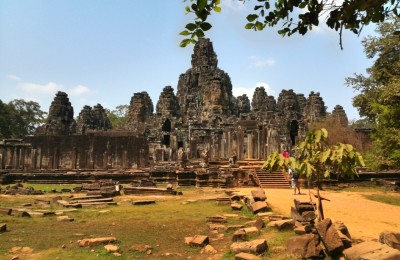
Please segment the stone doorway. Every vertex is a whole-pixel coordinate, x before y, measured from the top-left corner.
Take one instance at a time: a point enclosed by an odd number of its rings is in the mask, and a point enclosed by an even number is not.
[[[290,136],[291,146],[297,145],[296,144],[296,139],[298,135],[299,125],[297,120],[292,120],[290,126]]]

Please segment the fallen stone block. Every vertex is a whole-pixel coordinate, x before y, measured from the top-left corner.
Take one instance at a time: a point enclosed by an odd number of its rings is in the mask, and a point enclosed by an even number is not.
[[[82,208],[82,204],[76,203],[75,202],[71,203],[67,201],[63,200],[57,200],[57,202],[58,204],[68,208],[70,207],[75,208]]]
[[[269,221],[274,221],[283,220],[290,219],[287,217],[282,215],[278,215],[274,214],[276,215],[269,215],[264,218],[267,219]]]
[[[227,228],[225,225],[212,223],[210,224],[208,224],[209,229],[212,230],[226,230]]]
[[[220,216],[215,216],[211,217],[206,217],[206,222],[217,223],[225,223],[227,222],[226,217]]]
[[[227,231],[234,231],[239,229],[244,228],[244,225],[228,225],[227,227]]]
[[[268,249],[268,245],[266,240],[264,239],[257,239],[252,241],[244,242],[236,242],[232,244],[231,244],[230,248],[232,252],[236,253],[240,253],[242,252],[246,253],[257,254],[256,255],[265,253]]]
[[[294,199],[294,204],[296,209],[299,214],[302,214],[302,212],[307,211],[315,211],[316,206],[315,203],[307,202],[303,202],[296,199]]]
[[[222,213],[223,217],[230,218],[236,218],[240,216],[237,214],[225,214],[227,213],[223,214]]]
[[[303,225],[305,226],[301,225],[303,226],[298,226],[294,228],[294,232],[298,235],[302,235],[306,234],[311,233],[311,226],[309,225]]]
[[[346,249],[351,247],[352,246],[352,242],[351,239],[344,234],[340,231],[338,229],[338,234],[345,248]]]
[[[363,242],[344,250],[343,253],[346,260],[361,260],[359,259],[368,260],[380,259],[383,260],[395,260],[400,259],[400,250],[398,250],[388,246],[388,245],[373,241],[366,241],[368,242]]]
[[[311,222],[315,220],[317,216],[315,212],[313,211],[305,211],[301,213],[301,217],[303,222]]]
[[[71,218],[67,216],[58,216],[57,219],[58,222],[70,222],[74,221],[74,218]]]
[[[28,218],[32,216],[26,211],[21,211],[17,213],[17,216],[20,217],[28,217]]]
[[[255,190],[251,190],[251,193],[253,197],[254,201],[266,201],[267,198],[263,189],[253,189]]]
[[[4,223],[0,223],[0,233],[8,231],[7,230],[7,225]]]
[[[190,240],[189,245],[195,247],[199,247],[204,246],[209,244],[209,238],[208,236],[200,235],[195,235],[191,241]]]
[[[94,238],[78,240],[78,242],[79,246],[84,247],[88,247],[103,244],[107,244],[118,241],[116,237],[101,237],[99,238]]]
[[[260,234],[259,228],[258,230],[256,227],[249,227],[247,228],[243,228],[243,230],[247,233],[245,234],[252,235],[256,235]]]
[[[265,212],[270,210],[270,209],[265,201],[257,201],[252,204],[251,205],[251,212],[252,210],[253,214],[256,214],[260,212]]]
[[[265,227],[265,222],[261,219],[257,219],[253,225],[255,227],[259,230],[260,230]]]
[[[293,229],[294,227],[294,220],[290,219],[285,219],[287,220],[282,220],[272,221],[267,224],[267,226],[272,227],[274,227],[281,231],[282,230],[286,230]]]
[[[248,238],[246,232],[242,229],[240,229],[235,231],[232,237],[232,242],[236,242],[240,240],[243,241],[247,240]]]
[[[108,252],[117,252],[119,249],[119,247],[115,245],[109,244],[108,244],[104,246],[104,249]]]
[[[139,200],[137,201],[132,201],[132,205],[145,205],[154,204],[157,202],[154,200]]]
[[[399,232],[383,231],[385,232],[381,232],[379,236],[379,242],[383,243],[395,249],[396,249],[400,250],[400,234]]]
[[[0,208],[0,214],[5,215],[11,215],[12,211],[12,209],[10,208]]]
[[[238,211],[242,210],[243,207],[244,206],[238,203],[234,202],[235,203],[231,203],[231,209],[234,210]]]
[[[344,245],[335,227],[332,223],[331,219],[327,218],[315,224],[315,227],[317,231],[320,236],[322,243],[323,243],[327,253],[330,255],[337,255],[341,254],[344,249]]]
[[[334,224],[335,228],[339,231],[346,236],[351,239],[351,236],[347,227],[343,222],[339,221],[335,221]]]
[[[259,212],[261,213],[257,213],[256,216],[262,218],[262,217],[266,217],[275,214],[272,212]]]
[[[231,195],[230,199],[232,202],[235,201],[240,201],[241,200],[241,196],[236,194],[232,196]]]
[[[262,258],[258,256],[253,254],[247,253],[241,252],[243,253],[236,254],[235,256],[235,260],[261,260]]]
[[[323,250],[321,246],[320,245],[319,237],[317,235],[311,234],[304,234],[306,235],[302,235],[289,238],[287,242],[287,253],[296,257],[304,259],[319,259],[324,256]]]
[[[217,250],[213,247],[210,245],[206,245],[201,251],[202,255],[203,253],[210,254],[216,254],[217,252]]]

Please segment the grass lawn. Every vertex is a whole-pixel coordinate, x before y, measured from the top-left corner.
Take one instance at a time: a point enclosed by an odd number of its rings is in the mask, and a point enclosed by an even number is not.
[[[215,199],[209,197],[226,196],[221,190],[218,194],[213,188],[206,191],[193,188],[184,190],[182,196],[155,196],[151,197],[125,196],[113,197],[119,205],[113,206],[85,207],[74,212],[67,212],[63,214],[75,219],[73,222],[58,222],[55,216],[25,218],[16,216],[0,215],[0,223],[7,223],[7,232],[0,234],[0,259],[10,259],[19,253],[10,253],[10,249],[14,247],[30,247],[35,250],[29,259],[116,259],[114,255],[105,251],[102,245],[89,248],[79,248],[77,240],[87,238],[115,236],[118,240],[119,251],[122,255],[121,259],[165,259],[168,254],[170,259],[208,259],[208,255],[200,254],[201,248],[190,247],[184,243],[184,237],[198,235],[206,235],[210,237],[210,244],[219,252],[211,259],[233,259],[234,255],[229,249],[233,232],[220,231],[216,234],[211,234],[206,221],[206,217],[227,213],[233,213],[229,205],[216,203]],[[54,211],[66,209],[54,203],[47,205],[35,203],[36,199],[50,199],[55,196],[61,196],[68,201],[69,193],[57,194],[48,193],[44,195],[29,196],[19,195],[0,195],[0,207],[10,207],[15,208],[25,203],[31,203],[31,208]],[[266,238],[270,249],[264,259],[289,259],[285,252],[286,240],[290,237],[295,235],[293,231],[278,232],[269,228],[264,228],[258,238]],[[238,214],[243,217],[229,218],[227,225],[241,224],[256,218],[245,208]],[[152,247],[151,255],[129,250],[133,244],[146,244]],[[157,204],[138,206],[132,206],[131,201],[138,199],[155,199]],[[60,190],[66,186],[32,186],[36,189],[50,190],[54,188]],[[194,200],[187,203],[182,203],[188,200]]]
[[[400,195],[398,194],[392,193],[389,193],[385,194],[368,194],[363,196],[366,197],[368,199],[375,201],[392,205],[396,206],[400,206]]]

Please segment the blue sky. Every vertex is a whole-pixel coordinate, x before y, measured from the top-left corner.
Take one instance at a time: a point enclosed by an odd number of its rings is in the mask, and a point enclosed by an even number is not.
[[[46,112],[58,89],[67,92],[77,116],[84,105],[94,105],[98,103],[112,110],[118,105],[127,104],[135,92],[148,91],[155,106],[164,86],[171,85],[176,91],[179,75],[190,68],[193,45],[180,49],[179,42],[183,39],[179,34],[191,17],[184,14],[185,2],[178,0],[174,1],[156,0],[150,1],[128,0],[0,0],[0,98],[4,103],[17,98],[37,101]],[[344,79],[354,73],[365,73],[365,69],[373,63],[366,58],[360,40],[373,33],[373,27],[366,27],[360,37],[346,31],[343,37],[344,50],[340,50],[338,33],[323,26],[304,36],[280,37],[276,31],[280,28],[272,28],[259,32],[244,30],[246,16],[251,10],[248,4],[243,5],[233,0],[222,0],[222,12],[209,18],[214,27],[206,35],[212,42],[219,61],[219,67],[230,75],[235,95],[247,93],[251,100],[255,86],[264,86],[269,94],[277,98],[282,89],[291,89],[306,96],[312,91],[320,92],[330,113],[337,103],[343,106],[350,120],[358,118],[358,112],[351,104],[351,100],[357,93],[344,85]]]

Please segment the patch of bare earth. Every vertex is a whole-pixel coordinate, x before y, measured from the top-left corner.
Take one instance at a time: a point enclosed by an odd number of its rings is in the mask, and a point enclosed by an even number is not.
[[[353,239],[358,239],[366,241],[378,239],[380,232],[388,230],[391,231],[400,231],[400,223],[399,219],[400,213],[400,207],[373,201],[367,199],[362,195],[368,193],[362,192],[345,192],[321,191],[321,196],[330,199],[330,201],[323,201],[323,205],[325,218],[330,218],[334,221],[339,220],[343,222],[348,228]],[[292,189],[265,189],[268,203],[272,206],[273,210],[280,212],[285,215],[290,216],[290,208],[294,205],[293,200],[297,199],[301,201],[310,201],[308,190],[302,190],[302,195],[293,195]],[[241,189],[243,193],[250,194],[250,189]],[[317,201],[313,196],[313,201]]]

